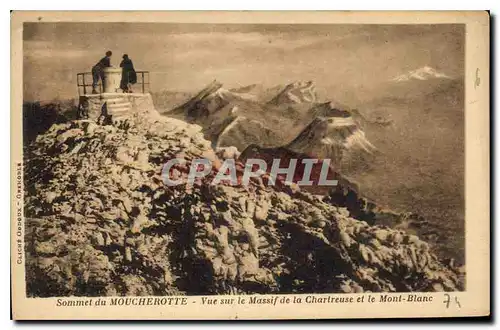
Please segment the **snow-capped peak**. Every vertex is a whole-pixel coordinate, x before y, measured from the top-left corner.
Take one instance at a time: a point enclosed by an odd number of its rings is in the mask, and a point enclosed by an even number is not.
[[[400,75],[392,79],[392,81],[400,82],[401,81],[408,81],[413,79],[416,80],[426,80],[438,78],[449,79],[452,78],[443,73],[439,72],[433,68],[428,66],[424,66],[424,67],[411,71],[405,74]]]

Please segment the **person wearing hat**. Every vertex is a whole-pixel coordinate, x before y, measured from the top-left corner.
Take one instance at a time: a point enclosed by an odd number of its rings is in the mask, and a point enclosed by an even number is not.
[[[130,93],[132,92],[131,87],[131,85],[136,83],[137,81],[137,76],[132,62],[126,53],[125,55],[124,53],[122,63],[121,61],[120,66],[122,69],[122,77],[120,85],[120,87],[124,93]]]
[[[112,51],[107,51],[105,55],[97,64],[92,67],[92,75],[93,79],[92,90],[92,94],[97,94],[97,85],[98,87],[99,80],[104,81],[104,69],[111,66],[110,60],[112,55]]]

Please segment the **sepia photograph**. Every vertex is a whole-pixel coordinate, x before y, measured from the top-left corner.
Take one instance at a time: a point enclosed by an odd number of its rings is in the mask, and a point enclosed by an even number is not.
[[[300,296],[305,304],[353,303],[353,294],[378,294],[377,303],[438,303],[425,293],[439,293],[439,307],[445,296],[470,290],[467,269],[471,255],[466,248],[466,89],[486,88],[487,72],[478,67],[466,84],[466,23],[458,21],[427,23],[330,23],[208,22],[46,21],[42,18],[22,22],[20,65],[22,116],[18,144],[22,157],[16,163],[18,201],[23,209],[17,213],[18,238],[13,261],[24,268],[25,298],[58,298],[53,306],[84,306],[92,300],[72,301],[67,297],[107,297],[115,306],[154,305],[183,305],[189,296],[204,296],[197,305],[229,303],[233,298],[217,300],[217,296],[246,297],[248,305],[274,305]],[[487,107],[476,113],[487,117]]]

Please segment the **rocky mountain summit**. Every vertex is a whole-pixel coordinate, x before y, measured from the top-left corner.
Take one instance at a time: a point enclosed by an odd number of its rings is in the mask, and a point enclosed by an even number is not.
[[[208,158],[215,164],[213,172],[221,160],[201,132],[201,127],[175,119],[161,116],[153,109],[144,109],[106,126],[90,120],[77,120],[56,124],[35,139],[27,148],[25,163],[25,198],[27,266],[27,295],[32,296],[88,296],[265,293],[336,292],[450,291],[464,289],[463,272],[439,261],[429,244],[401,230],[375,225],[353,218],[345,206],[332,204],[330,199],[280,185],[269,188],[254,180],[250,186],[210,185],[211,174],[192,185],[165,186],[161,174],[163,165],[171,158],[184,158],[188,163],[176,167],[176,175],[186,177],[193,158]]]

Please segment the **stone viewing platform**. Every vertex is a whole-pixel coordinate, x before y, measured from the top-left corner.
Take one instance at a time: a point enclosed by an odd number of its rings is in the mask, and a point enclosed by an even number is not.
[[[112,116],[112,120],[118,120],[124,117],[129,116],[134,113],[143,111],[145,110],[154,109],[153,102],[150,93],[102,93],[100,94],[95,94],[81,95],[79,99],[79,103],[82,110],[81,111],[86,114],[88,119],[98,120],[101,115],[108,115]]]
[[[92,73],[88,72],[77,74],[77,83],[79,95],[79,116],[97,121],[102,115],[107,116],[111,116],[112,121],[119,120],[134,113],[155,108],[154,107],[151,96],[147,91],[149,87],[149,71],[136,71],[138,77],[141,77],[133,87],[141,92],[125,93],[120,88],[120,84],[122,76],[122,69],[111,67],[104,69],[104,77],[97,87],[98,93],[88,93],[92,89]]]

